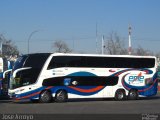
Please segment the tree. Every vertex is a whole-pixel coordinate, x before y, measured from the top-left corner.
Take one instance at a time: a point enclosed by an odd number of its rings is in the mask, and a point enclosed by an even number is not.
[[[108,54],[115,55],[123,55],[121,54],[125,55],[123,54],[128,54],[128,52],[126,48],[124,47],[125,45],[123,40],[121,40],[121,38],[116,34],[118,33],[112,32],[109,36],[107,41],[105,45],[106,51]]]
[[[68,53],[72,52],[72,51],[64,41],[58,40],[53,43],[53,47],[54,47],[56,52],[63,53]]]
[[[158,58],[160,58],[160,52],[158,52],[154,55]]]
[[[6,43],[3,44],[2,49],[3,53],[2,51],[2,55],[8,56],[12,56],[19,55],[19,50],[18,52],[17,46],[14,45],[14,42],[13,44],[11,40],[7,40]]]
[[[125,44],[123,39],[120,39],[122,38],[118,36],[116,32],[112,32],[109,36],[107,41],[105,45],[106,51],[106,53],[113,55],[127,55],[128,53],[128,51],[126,47],[125,49]],[[147,50],[143,48],[140,46],[137,47],[139,48],[133,48],[132,51],[132,55],[138,55],[142,56],[153,55],[153,52],[149,50]]]
[[[134,49],[133,54],[136,55],[145,56],[149,55],[153,55],[153,52],[149,51],[151,50],[146,50],[140,46],[137,47],[139,48]]]
[[[16,45],[14,45],[14,44],[11,40],[7,40],[1,33],[0,37],[1,49],[1,56],[9,57],[12,56],[19,55],[19,50],[18,50]]]

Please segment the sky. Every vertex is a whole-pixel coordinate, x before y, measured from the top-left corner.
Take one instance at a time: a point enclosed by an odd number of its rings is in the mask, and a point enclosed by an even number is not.
[[[115,32],[123,39],[125,43],[125,47],[128,47],[128,26],[131,25],[132,29],[132,34],[131,38],[132,42],[132,48],[136,48],[139,46],[154,52],[155,53],[160,52],[160,1],[158,0],[0,0],[0,33],[7,39],[12,40],[19,50],[22,55],[28,53],[28,38],[29,40],[29,53],[44,52],[54,52],[55,50],[53,46],[53,43],[58,40],[61,40],[67,43],[67,44],[74,52],[87,53],[96,53],[96,48],[99,52],[101,49],[101,36],[104,35],[104,40],[106,41],[111,32]],[[96,43],[96,27],[98,36]]]

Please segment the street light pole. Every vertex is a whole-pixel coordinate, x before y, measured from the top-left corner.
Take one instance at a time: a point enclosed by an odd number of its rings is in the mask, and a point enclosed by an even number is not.
[[[29,35],[28,40],[28,55],[29,53],[29,44],[30,40],[34,33],[35,35],[35,33],[39,31],[37,30],[34,31]]]

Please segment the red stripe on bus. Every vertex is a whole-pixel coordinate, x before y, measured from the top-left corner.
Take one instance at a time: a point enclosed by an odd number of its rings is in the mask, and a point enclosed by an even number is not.
[[[105,87],[103,86],[99,86],[95,88],[89,89],[83,89],[71,86],[67,86],[70,88],[76,90],[80,92],[90,93],[91,92],[95,92]]]
[[[40,91],[29,95],[18,98],[15,99],[18,100],[19,100],[28,98],[36,95],[40,93]]]
[[[18,98],[15,99],[18,100],[19,100],[28,98],[39,94],[41,91],[35,93],[33,93],[29,95]],[[51,87],[47,87],[46,90],[47,90],[53,87],[54,86],[49,86]]]

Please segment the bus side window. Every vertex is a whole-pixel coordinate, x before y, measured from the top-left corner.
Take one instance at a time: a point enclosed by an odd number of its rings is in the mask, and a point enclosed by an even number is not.
[[[47,69],[49,70],[50,69],[58,68],[64,66],[63,61],[62,62],[61,57],[58,57],[56,56],[52,58],[49,64]],[[63,59],[63,58],[62,57],[62,59]]]
[[[47,69],[52,69],[62,67],[80,67],[82,65],[81,62],[81,57],[76,56],[72,57],[74,56],[56,56],[52,58]]]
[[[47,69],[52,69],[56,67],[56,64],[53,58],[52,58]]]

